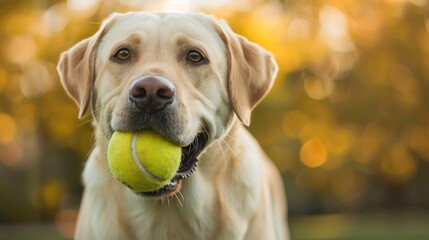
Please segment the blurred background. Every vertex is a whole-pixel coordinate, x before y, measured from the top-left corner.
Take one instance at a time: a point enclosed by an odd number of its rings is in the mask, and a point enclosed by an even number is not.
[[[188,0],[17,0],[0,0],[0,239],[69,239],[73,237],[74,224],[82,195],[81,174],[92,139],[91,118],[77,119],[77,108],[61,87],[55,68],[60,53],[95,32],[103,19],[112,13],[133,10],[168,11],[203,11],[228,20],[234,30],[274,53],[280,68],[273,90],[254,112],[250,129],[280,170],[287,190],[292,239],[429,239],[429,40],[429,0],[423,0]]]

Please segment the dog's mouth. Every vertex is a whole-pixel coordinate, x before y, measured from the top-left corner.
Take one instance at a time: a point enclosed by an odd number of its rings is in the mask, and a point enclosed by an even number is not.
[[[205,146],[209,137],[207,133],[203,132],[198,134],[195,138],[192,143],[185,147],[182,147],[181,162],[178,170],[175,175],[166,185],[159,189],[154,191],[144,192],[137,192],[137,194],[142,196],[149,197],[158,197],[166,195],[169,196],[173,195],[181,189],[182,185],[182,180],[188,178],[195,170],[197,166],[198,158],[199,154],[201,153]]]

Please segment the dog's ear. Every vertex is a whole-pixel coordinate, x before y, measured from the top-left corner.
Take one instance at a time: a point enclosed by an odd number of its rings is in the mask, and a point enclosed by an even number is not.
[[[68,50],[61,54],[57,67],[61,82],[68,95],[76,102],[79,107],[79,118],[82,118],[84,114],[87,110],[90,103],[91,94],[94,82],[96,77],[95,72],[95,62],[97,49],[100,42],[105,33],[113,21],[109,18],[108,20],[104,21],[99,30],[92,36],[79,42]]]
[[[235,34],[224,20],[219,20],[215,26],[227,48],[229,73],[228,74],[228,90],[233,109],[241,121],[248,126],[250,123],[251,112],[254,108],[270,90],[273,84],[278,68],[273,55],[256,44],[249,41],[245,38],[237,34]]]

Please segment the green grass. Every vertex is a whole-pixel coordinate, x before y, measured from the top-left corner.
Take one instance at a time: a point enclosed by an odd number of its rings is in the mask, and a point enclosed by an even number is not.
[[[382,240],[429,240],[429,215],[421,213],[405,214],[372,214],[350,215],[337,215],[305,216],[297,217],[289,219],[292,240]]]
[[[14,225],[0,225],[0,239],[15,240],[62,240],[66,238],[61,235],[57,230],[54,224],[16,224]]]
[[[429,214],[414,212],[416,213],[378,214],[369,214],[347,215],[340,214],[336,215],[301,216],[291,217],[289,221],[292,240],[429,240]],[[0,239],[21,240],[33,239],[54,240],[66,239],[57,230],[54,224],[24,224],[22,225],[0,225]]]

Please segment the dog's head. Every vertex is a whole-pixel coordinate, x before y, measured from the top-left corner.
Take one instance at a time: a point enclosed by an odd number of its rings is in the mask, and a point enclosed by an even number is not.
[[[79,105],[79,118],[90,108],[97,124],[108,140],[114,131],[138,131],[146,129],[153,129],[172,141],[183,146],[182,162],[176,178],[164,189],[145,195],[158,195],[176,191],[179,185],[174,182],[186,177],[194,168],[198,154],[213,141],[219,138],[229,130],[237,116],[247,126],[250,122],[251,111],[271,88],[277,70],[277,66],[271,54],[244,38],[234,33],[225,22],[203,14],[175,13],[135,13],[114,14],[106,20],[96,34],[80,42],[62,54],[58,66],[61,81],[68,94]]]

